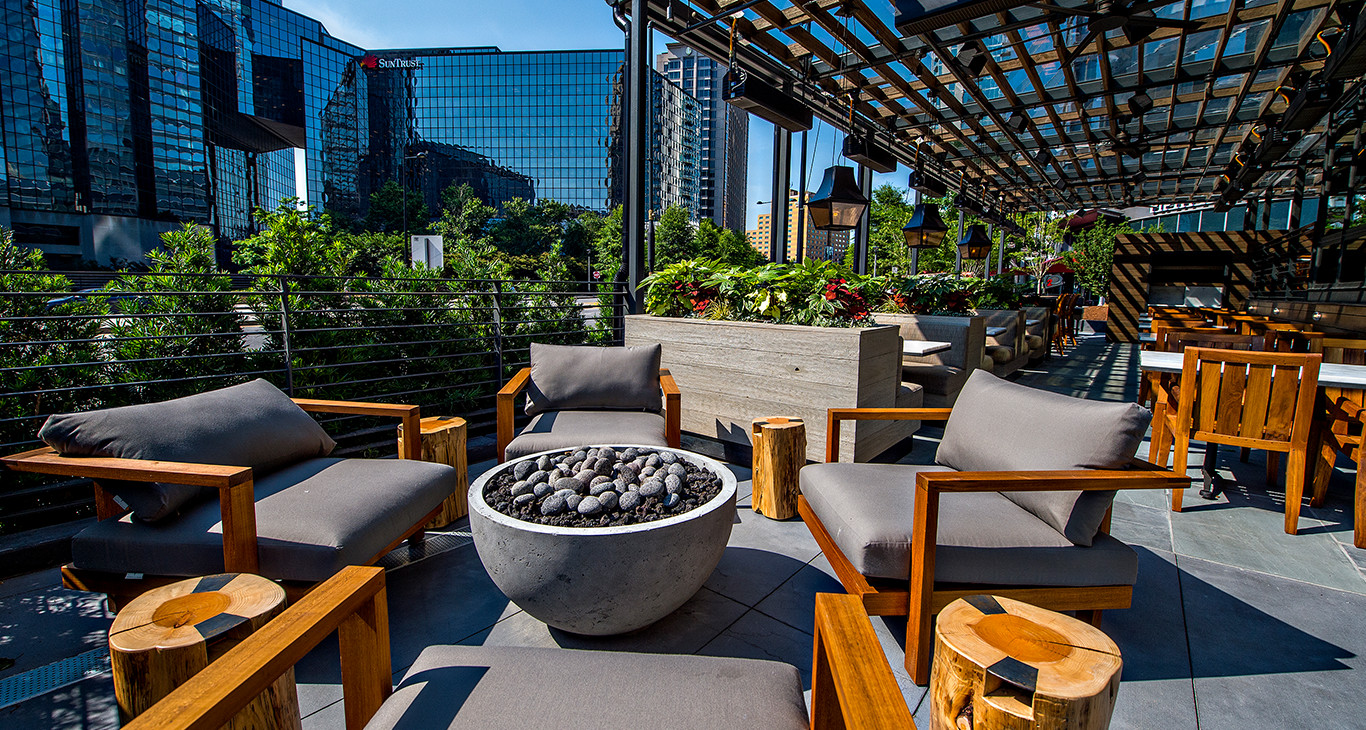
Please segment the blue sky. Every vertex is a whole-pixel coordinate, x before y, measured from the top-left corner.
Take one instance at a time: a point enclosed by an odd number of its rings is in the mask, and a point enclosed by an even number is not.
[[[447,46],[497,46],[505,50],[542,50],[622,47],[623,39],[604,0],[499,0],[495,2],[412,0],[389,2],[382,0],[283,0],[284,6],[320,20],[335,37],[368,48],[442,47]],[[757,206],[757,201],[771,199],[772,124],[751,116],[748,208],[748,226],[754,228],[759,210],[767,211],[768,206]],[[820,123],[809,134],[808,190],[816,187],[843,135]],[[887,182],[904,188],[907,174],[904,167],[892,174],[875,176],[875,185]],[[798,140],[794,137],[794,157],[791,178],[796,183]],[[662,51],[667,38],[657,34],[656,51]]]

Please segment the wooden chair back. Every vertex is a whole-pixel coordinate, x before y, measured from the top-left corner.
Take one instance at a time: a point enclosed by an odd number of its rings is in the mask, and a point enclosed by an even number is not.
[[[1324,362],[1337,364],[1366,365],[1366,338],[1339,337],[1330,335],[1323,335],[1308,340],[1309,352],[1321,354]]]
[[[1308,331],[1298,326],[1293,326],[1289,328],[1273,328],[1267,334],[1272,344],[1269,348],[1279,352],[1304,353],[1315,352],[1315,341],[1325,337],[1325,333]]]
[[[1192,440],[1245,447],[1285,451],[1290,444],[1307,444],[1322,355],[1273,353],[1190,346],[1186,348],[1180,385],[1176,424],[1190,424]]]
[[[1232,334],[1229,328],[1204,326],[1178,326],[1167,324],[1155,324],[1153,328],[1154,339],[1153,348],[1156,351],[1168,352],[1181,351],[1180,348],[1173,348],[1170,343],[1173,336],[1202,335],[1223,335]],[[1214,347],[1219,345],[1208,345]]]

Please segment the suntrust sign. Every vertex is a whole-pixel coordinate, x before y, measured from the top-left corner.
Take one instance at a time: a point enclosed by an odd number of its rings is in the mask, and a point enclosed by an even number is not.
[[[360,59],[359,63],[362,67],[370,69],[421,69],[425,66],[422,61],[410,58],[395,58],[379,57],[372,54],[367,54]]]

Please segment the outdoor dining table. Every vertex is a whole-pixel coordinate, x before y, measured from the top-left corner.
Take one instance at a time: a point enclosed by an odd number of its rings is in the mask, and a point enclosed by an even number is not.
[[[953,343],[942,341],[918,340],[903,340],[903,353],[907,355],[918,356],[923,356],[938,353],[951,349]]]
[[[1320,399],[1335,399],[1345,396],[1354,401],[1366,404],[1366,365],[1351,365],[1335,363],[1322,363],[1319,370],[1318,386]],[[1184,353],[1143,350],[1140,354],[1140,369],[1144,371],[1180,374],[1183,368]],[[1215,471],[1217,456],[1217,446],[1207,445],[1202,470],[1205,484],[1200,496],[1212,499],[1222,490],[1220,485],[1221,479]],[[1333,469],[1333,464],[1319,454],[1321,450],[1311,443],[1311,463],[1306,471],[1306,478],[1312,483],[1316,469]],[[1316,417],[1323,412],[1323,408],[1315,408]]]

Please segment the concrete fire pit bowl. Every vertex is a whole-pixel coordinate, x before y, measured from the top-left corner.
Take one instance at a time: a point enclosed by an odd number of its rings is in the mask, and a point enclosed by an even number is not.
[[[562,527],[528,522],[497,511],[484,500],[485,485],[521,461],[538,459],[544,454],[562,454],[563,449],[526,456],[491,469],[473,482],[468,495],[470,524],[475,546],[483,565],[498,588],[517,606],[549,625],[575,634],[594,635],[620,634],[648,626],[678,609],[700,589],[723,555],[735,518],[736,482],[733,474],[720,462],[686,451],[650,446],[635,447],[662,453],[666,451],[721,478],[720,493],[690,511],[649,522],[610,527]],[[617,450],[629,449],[632,445],[613,446]]]

